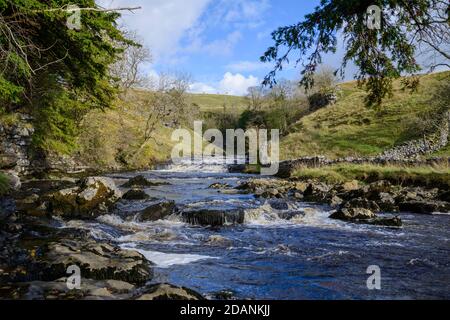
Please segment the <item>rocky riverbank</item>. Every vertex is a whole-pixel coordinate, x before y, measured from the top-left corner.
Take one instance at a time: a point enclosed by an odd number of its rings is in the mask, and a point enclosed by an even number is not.
[[[379,181],[369,184],[362,184],[357,181],[352,181],[333,185],[311,180],[305,181],[282,180],[276,179],[254,179],[244,183],[238,187],[241,191],[248,192],[264,198],[292,199],[329,205],[336,210],[330,215],[330,219],[337,219],[354,223],[361,223],[397,227],[401,227],[401,218],[397,216],[389,217],[379,217],[378,214],[383,213],[394,214],[404,212],[427,214],[450,212],[450,192],[445,189],[434,188],[430,189],[415,187],[405,187],[392,184],[386,181]]]
[[[34,181],[23,183],[21,187],[8,197],[1,200],[0,221],[0,299],[136,299],[140,300],[169,299],[203,299],[201,295],[191,290],[167,284],[152,283],[153,275],[153,264],[138,252],[121,248],[112,242],[100,241],[92,236],[88,230],[66,227],[65,222],[75,219],[90,220],[108,213],[121,198],[122,193],[112,179],[103,177],[91,177],[77,181],[70,179],[54,181]],[[78,266],[82,277],[81,287],[74,290],[69,289],[67,282],[71,274],[70,266]]]

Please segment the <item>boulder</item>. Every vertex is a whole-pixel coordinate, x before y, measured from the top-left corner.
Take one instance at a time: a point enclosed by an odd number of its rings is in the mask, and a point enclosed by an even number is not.
[[[164,185],[168,185],[168,183],[162,182],[152,182],[146,179],[144,176],[140,175],[130,179],[127,183],[124,184],[120,187],[126,188],[145,187],[159,186]]]
[[[414,201],[408,201],[400,203],[399,206],[400,211],[405,212],[417,213],[426,214],[430,214],[438,212],[441,213],[446,213],[450,212],[450,203],[442,201],[420,200]]]
[[[359,190],[360,188],[359,182],[356,180],[352,180],[354,181],[349,181],[344,183],[338,187],[339,190],[343,192],[347,192],[352,191]]]
[[[51,196],[49,209],[52,214],[56,216],[61,216],[67,218],[73,218],[86,219],[95,218],[103,214],[108,213],[108,209],[122,197],[122,193],[116,186],[112,179],[103,177],[90,177],[81,181],[80,186],[57,191]]]
[[[8,186],[10,190],[17,191],[21,188],[22,184],[20,179],[18,175],[15,171],[4,171],[6,172],[2,172],[5,176],[6,177]]]
[[[122,198],[122,199],[127,200],[145,200],[150,198],[151,197],[147,194],[146,194],[144,190],[136,188],[133,188],[125,193]]]
[[[37,259],[36,269],[40,279],[47,281],[52,281],[60,278],[66,276],[68,267],[75,265],[80,268],[82,278],[101,280],[117,280],[126,282],[137,285],[143,285],[152,278],[153,274],[149,263],[144,256],[137,252],[118,248],[106,243],[100,243],[90,240],[79,241],[77,240],[62,240],[61,242],[49,243]]]
[[[217,246],[228,247],[232,245],[232,240],[229,239],[221,236],[219,235],[212,235],[206,240],[206,244],[212,246]]]
[[[183,287],[179,287],[169,284],[156,284],[148,287],[144,289],[142,293],[134,298],[136,300],[152,301],[153,300],[192,300],[190,301],[199,300],[205,300],[205,298],[200,294],[190,289]]]
[[[36,281],[21,283],[0,287],[0,291],[5,294],[10,299],[54,300],[108,300],[125,299],[130,298],[135,290],[135,286],[125,282],[114,280],[101,281],[83,278],[80,285],[80,289],[74,290],[70,290],[67,285],[67,278],[61,278],[54,281],[45,282],[41,281]]]
[[[26,215],[36,217],[44,217],[48,215],[48,203],[37,194],[31,194],[31,195],[22,199],[17,199],[16,202],[17,211]]]
[[[288,210],[289,208],[289,206],[287,202],[282,200],[274,199],[269,201],[269,205],[272,206],[270,207],[276,210]]]
[[[391,194],[387,193],[379,193],[378,197],[379,198],[375,200],[381,211],[386,212],[399,212],[399,208],[396,204],[396,202],[394,198]]]
[[[450,191],[444,191],[439,194],[439,199],[442,201],[450,202]]]
[[[228,189],[232,187],[229,184],[225,183],[214,183],[209,186],[210,189],[219,189],[217,190],[224,189]]]
[[[245,212],[242,210],[233,210],[225,211],[221,210],[217,210],[199,209],[201,210],[196,210],[184,211],[181,215],[184,222],[194,225],[209,226],[215,227],[222,226],[229,224],[240,224],[244,223],[245,217]]]
[[[375,219],[376,215],[371,211],[367,209],[361,208],[342,208],[330,216],[331,219],[343,220],[344,221],[356,222],[362,220],[366,220]]]
[[[335,195],[333,196],[329,199],[329,205],[334,208],[336,208],[340,206],[341,206],[344,201],[344,200],[339,197]]]
[[[135,220],[141,222],[152,221],[156,221],[161,220],[174,213],[176,206],[174,201],[164,201],[151,205],[141,211],[135,216]]]
[[[402,227],[402,220],[398,217],[393,217],[391,218],[377,218],[370,220],[366,222],[365,223],[373,225],[381,226],[394,227],[398,227],[396,228]]]
[[[309,184],[304,193],[305,200],[315,202],[326,202],[326,200],[329,195],[330,187],[327,185],[323,183],[318,183],[314,182]]]
[[[12,169],[16,166],[19,159],[18,158],[15,154],[8,154],[2,153],[4,154],[0,154],[0,170],[8,169]]]
[[[380,208],[376,202],[362,198],[357,198],[348,201],[343,204],[344,209],[345,208],[358,208],[367,209],[374,212],[380,212]]]

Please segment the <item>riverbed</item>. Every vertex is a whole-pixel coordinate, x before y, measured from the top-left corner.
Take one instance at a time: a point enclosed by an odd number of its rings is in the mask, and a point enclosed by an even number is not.
[[[236,299],[450,299],[450,215],[430,215],[402,214],[403,227],[399,229],[346,223],[328,218],[332,209],[326,206],[296,201],[287,201],[287,206],[272,203],[265,199],[258,199],[253,195],[208,188],[214,183],[222,183],[234,187],[253,176],[229,173],[225,166],[211,160],[203,163],[161,167],[159,170],[111,175],[119,185],[137,175],[143,175],[151,181],[163,181],[169,184],[148,187],[145,191],[151,197],[175,201],[180,210],[192,209],[245,210],[245,220],[243,224],[212,228],[185,224],[176,213],[166,219],[155,222],[139,222],[123,218],[123,211],[137,211],[146,207],[150,201],[122,201],[112,213],[92,222],[70,221],[67,226],[89,229],[96,239],[113,241],[123,248],[137,250],[153,263],[155,275],[152,282],[159,283],[164,282],[191,288],[212,299],[224,297]],[[368,290],[368,266],[379,266],[381,273],[381,290]],[[285,214],[291,212],[301,213],[295,216]]]

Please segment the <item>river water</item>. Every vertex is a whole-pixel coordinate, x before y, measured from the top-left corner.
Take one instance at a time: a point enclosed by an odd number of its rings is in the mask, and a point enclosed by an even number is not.
[[[186,164],[153,171],[113,175],[119,185],[136,175],[143,175],[150,180],[164,181],[171,184],[147,188],[146,192],[154,198],[174,200],[180,209],[202,208],[226,210],[245,209],[245,224],[214,229],[184,224],[176,214],[159,222],[141,223],[123,217],[123,212],[140,211],[152,202],[143,201],[121,202],[115,213],[101,217],[95,222],[72,221],[67,225],[89,229],[95,238],[115,241],[122,247],[137,250],[155,265],[155,276],[152,282],[165,282],[193,289],[211,298],[216,297],[218,292],[225,292],[234,298],[249,299],[450,299],[450,215],[429,215],[401,214],[405,226],[400,229],[350,224],[329,219],[331,209],[324,206],[299,202],[288,202],[289,210],[275,210],[265,199],[257,199],[252,195],[225,193],[208,187],[217,182],[234,186],[252,176],[228,173],[225,167],[210,160],[200,164]],[[381,273],[381,290],[369,290],[367,286],[367,268],[373,265],[379,266]],[[302,214],[290,220],[283,220],[284,213],[294,211]]]

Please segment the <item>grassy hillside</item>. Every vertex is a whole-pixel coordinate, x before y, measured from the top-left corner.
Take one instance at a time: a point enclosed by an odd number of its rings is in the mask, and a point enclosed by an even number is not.
[[[418,138],[417,121],[421,118],[421,113],[432,108],[430,100],[439,84],[450,81],[450,72],[444,72],[421,77],[421,84],[417,92],[413,93],[401,90],[400,80],[395,83],[395,91],[393,97],[387,99],[380,108],[367,108],[364,104],[365,92],[357,87],[355,82],[341,84],[341,97],[336,104],[320,110],[303,118],[290,129],[291,133],[282,140],[281,147],[281,155],[283,159],[290,159],[302,156],[323,155],[330,157],[354,156],[359,155],[365,156],[376,155],[387,149],[412,139]],[[449,148],[441,151],[438,155],[450,155]]]
[[[189,102],[199,107],[200,112],[223,112],[225,107],[227,113],[235,113],[239,114],[243,112],[247,107],[247,102],[245,98],[246,97],[224,95],[202,94],[190,94],[189,97]]]
[[[386,180],[396,185],[409,185],[450,188],[450,169],[448,164],[437,165],[433,166],[408,167],[398,166],[383,166],[367,164],[339,164],[330,166],[318,168],[298,168],[292,173],[292,177],[304,180],[312,179],[322,181],[329,183],[341,183],[354,180],[364,183],[369,183],[381,180]]]

